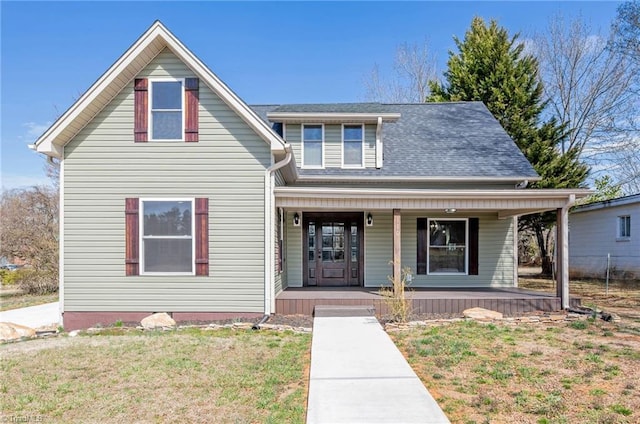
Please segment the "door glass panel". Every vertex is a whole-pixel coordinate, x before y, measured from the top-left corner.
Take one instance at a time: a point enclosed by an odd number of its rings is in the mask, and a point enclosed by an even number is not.
[[[345,230],[344,223],[326,223],[322,225],[322,258],[323,262],[343,262],[345,259],[344,243],[345,245],[344,234]]]
[[[314,221],[310,221],[308,225],[308,259],[311,263],[315,261],[315,223]]]
[[[358,228],[356,223],[351,223],[351,262],[358,262],[358,247],[359,249],[358,242],[359,239],[358,234]]]

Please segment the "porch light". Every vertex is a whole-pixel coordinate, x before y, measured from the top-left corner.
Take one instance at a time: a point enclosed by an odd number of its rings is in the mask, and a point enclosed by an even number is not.
[[[293,225],[295,226],[299,226],[300,224],[300,216],[298,212],[296,212],[293,217]]]
[[[454,213],[458,210],[455,208],[446,208],[445,211],[445,213],[450,214]]]
[[[366,222],[367,226],[373,226],[373,217],[371,213],[368,213],[366,218]]]

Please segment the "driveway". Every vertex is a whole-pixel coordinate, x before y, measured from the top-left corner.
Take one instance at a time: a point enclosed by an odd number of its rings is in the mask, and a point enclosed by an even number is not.
[[[0,312],[0,322],[10,322],[33,328],[36,328],[53,325],[57,325],[61,322],[59,308],[59,301],[51,303],[23,308],[5,311]]]

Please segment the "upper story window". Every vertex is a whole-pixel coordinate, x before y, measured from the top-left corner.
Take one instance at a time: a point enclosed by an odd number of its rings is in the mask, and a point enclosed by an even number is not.
[[[343,167],[364,167],[363,159],[364,137],[363,125],[348,125],[344,124],[342,130],[343,146],[342,153]]]
[[[617,239],[630,239],[631,235],[631,217],[627,215],[628,216],[618,216],[618,226]]]
[[[142,240],[141,247],[142,273],[169,273],[190,274],[194,273],[194,214],[193,199],[161,199],[157,200],[141,199],[142,217]]]
[[[183,102],[184,97],[182,80],[151,80],[150,124],[151,140],[183,140],[184,107]]]
[[[324,128],[322,124],[318,124],[314,125],[302,125],[302,154],[303,158],[302,163],[302,167],[315,168],[322,168],[324,165],[323,151],[324,137]]]

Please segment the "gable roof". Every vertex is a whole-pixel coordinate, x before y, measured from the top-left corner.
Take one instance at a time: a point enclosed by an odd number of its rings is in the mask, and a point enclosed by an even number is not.
[[[160,21],[156,21],[151,26],[79,99],[36,140],[35,145],[36,150],[49,156],[61,157],[63,146],[67,143],[88,123],[161,51],[168,48],[181,60],[214,92],[258,134],[262,139],[270,145],[273,153],[280,155],[285,153],[284,142],[270,127],[265,121],[261,119],[227,86],[201,61],[174,36]]]
[[[612,207],[625,206],[634,204],[638,204],[640,208],[640,193],[630,195],[617,198],[589,203],[582,205],[576,206],[570,213],[576,213],[589,211],[609,208]]]
[[[293,105],[271,105],[251,106],[264,119],[274,116],[273,111],[281,111],[306,113],[316,111],[341,113],[361,110],[382,113],[393,113],[401,116],[396,121],[382,123],[383,158],[383,168],[349,169],[336,168],[314,169],[299,169],[300,178],[304,180],[321,180],[359,177],[365,179],[390,179],[477,180],[535,181],[541,179],[524,155],[482,102],[450,102],[444,103],[394,104],[367,103],[359,104]]]

